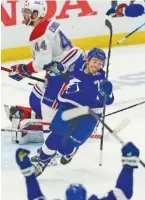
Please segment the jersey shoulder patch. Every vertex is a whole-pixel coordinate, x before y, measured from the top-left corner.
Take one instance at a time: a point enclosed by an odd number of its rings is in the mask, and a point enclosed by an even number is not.
[[[43,20],[45,21],[40,22],[33,30],[30,36],[29,42],[30,41],[32,41],[42,36],[42,34],[43,36],[45,32],[48,25],[51,21],[52,20],[46,21],[48,20]]]

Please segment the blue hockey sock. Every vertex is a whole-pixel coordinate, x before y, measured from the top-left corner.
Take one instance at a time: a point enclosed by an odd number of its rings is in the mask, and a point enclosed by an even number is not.
[[[44,196],[41,191],[37,180],[34,174],[34,172],[32,175],[24,177],[26,178],[25,181],[26,179],[27,192],[28,200],[32,200],[37,198],[44,197]]]
[[[40,154],[40,161],[44,163],[44,164],[48,164],[53,156],[55,156],[55,154],[58,149],[58,148],[60,145],[63,138],[62,136],[57,135],[53,133],[51,133],[46,140],[42,147]]]
[[[128,199],[130,199],[133,193],[133,168],[125,167],[124,166],[118,178],[116,185],[117,188],[119,188],[124,192]]]

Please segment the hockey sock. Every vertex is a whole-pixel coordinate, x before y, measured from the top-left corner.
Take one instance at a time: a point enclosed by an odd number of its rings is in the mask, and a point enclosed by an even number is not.
[[[31,175],[24,178],[26,178],[25,181],[26,179],[27,192],[28,200],[31,200],[36,199],[41,197],[45,197],[44,196],[41,191],[37,180],[34,174],[34,173]]]

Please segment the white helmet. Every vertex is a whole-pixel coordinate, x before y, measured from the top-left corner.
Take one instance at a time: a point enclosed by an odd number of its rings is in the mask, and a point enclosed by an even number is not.
[[[46,2],[42,0],[27,0],[24,5],[24,8],[23,7],[22,11],[25,9],[28,9],[30,12],[30,21],[34,21],[38,19],[40,17],[44,17],[46,13]],[[34,11],[37,11],[38,13],[38,17],[34,20],[32,17],[32,15]]]

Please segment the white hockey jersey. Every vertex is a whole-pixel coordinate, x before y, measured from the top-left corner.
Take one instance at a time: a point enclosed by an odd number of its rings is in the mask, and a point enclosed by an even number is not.
[[[33,30],[30,36],[30,43],[32,50],[33,57],[33,61],[31,63],[27,64],[27,70],[31,73],[39,72],[39,71],[43,70],[44,65],[47,64],[51,63],[52,61],[56,61],[60,62],[67,68],[76,60],[80,57],[79,56],[84,52],[79,48],[75,47],[71,42],[64,34],[61,30],[60,28],[60,24],[57,22],[44,20],[36,26]]]

